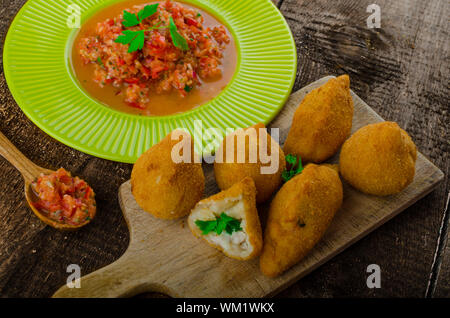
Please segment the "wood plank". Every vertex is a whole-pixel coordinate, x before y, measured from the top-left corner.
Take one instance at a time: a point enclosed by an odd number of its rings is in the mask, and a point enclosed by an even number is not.
[[[449,242],[450,238],[448,235],[448,228],[450,225],[449,219],[450,192],[447,197],[446,209],[445,210],[446,213],[442,221],[442,227],[440,228],[440,232],[443,233],[442,238],[438,243],[443,244],[442,250],[443,248],[442,254],[437,253],[435,261],[436,263],[436,284],[430,283],[430,295],[434,297],[441,298],[450,298],[450,246]]]
[[[445,244],[446,246],[444,252],[442,256],[442,262],[439,267],[439,271],[437,279],[436,287],[433,291],[433,297],[440,298],[450,298],[450,246],[448,236]]]
[[[45,226],[36,218],[28,207],[23,192],[24,187],[22,177],[7,161],[0,157],[0,190],[2,194],[0,202],[0,296],[5,297],[25,297],[48,296],[67,278],[66,267],[73,262],[79,264],[84,268],[98,268],[111,262],[126,249],[127,239],[127,230],[118,205],[109,199],[109,195],[96,188],[100,195],[98,198],[111,213],[99,212],[99,220],[94,221],[91,234],[83,230],[78,233],[65,234]],[[54,140],[39,129],[27,118],[15,102],[8,89],[3,72],[3,59],[0,60],[0,129],[26,156],[39,165],[54,169],[63,166],[91,182],[93,178],[83,172],[91,160],[91,156],[81,153]],[[7,30],[15,15],[26,1],[22,0],[8,0],[2,2],[2,19],[0,19],[0,50],[3,51],[3,45]],[[111,244],[105,249],[99,249],[100,244],[104,245],[110,235],[103,227],[102,222],[113,222],[112,226],[120,231],[122,221],[122,237],[119,233],[117,238],[112,238]],[[102,166],[97,164],[97,168],[102,171]],[[96,170],[95,175],[103,175]],[[119,182],[113,192],[118,190]],[[121,251],[120,244],[124,244]],[[107,170],[112,171],[109,166]]]
[[[431,194],[303,279],[280,295],[286,297],[388,297],[421,297],[425,294],[449,186],[449,135],[448,86],[449,70],[445,61],[449,51],[447,19],[450,9],[445,1],[401,0],[397,1],[377,0],[382,9],[382,30],[370,32],[365,28],[366,6],[374,1],[345,0],[341,1],[320,0],[314,1],[284,0],[281,9],[293,31],[299,54],[299,68],[294,90],[325,75],[350,72],[353,90],[386,119],[398,121],[412,136],[421,152],[446,173],[445,181]],[[43,297],[51,295],[67,279],[66,266],[73,263],[81,264],[83,275],[115,261],[126,250],[129,241],[128,232],[115,196],[120,184],[130,177],[131,166],[97,159],[62,145],[39,130],[25,117],[10,95],[0,66],[0,128],[26,155],[37,163],[50,168],[67,167],[93,184],[99,203],[97,219],[87,228],[79,232],[63,234],[44,227],[31,214],[22,198],[23,184],[18,173],[7,163],[0,158],[0,190],[3,194],[0,204],[0,293],[3,297]],[[6,32],[14,16],[26,0],[5,0],[0,21],[0,48],[2,49]],[[377,290],[365,286],[367,264],[378,263],[382,269],[382,288]],[[444,260],[440,268],[441,272],[435,295],[444,295],[439,292],[440,281],[449,271],[450,262]]]
[[[119,190],[119,199],[131,233],[130,246],[123,256],[116,262],[81,279],[82,289],[70,289],[64,286],[54,296],[59,297],[105,297],[128,296],[147,291],[163,292],[175,297],[260,297],[273,295],[309,273],[430,192],[443,178],[443,173],[419,153],[416,165],[416,175],[412,184],[400,194],[388,197],[376,197],[363,194],[344,183],[344,203],[323,239],[304,260],[281,276],[275,279],[267,278],[260,273],[258,260],[243,262],[228,258],[192,235],[184,220],[167,221],[157,219],[140,209],[132,196],[130,182],[126,182]],[[280,128],[280,140],[284,142],[290,127],[293,114],[299,103],[308,92],[326,82],[329,77],[315,82],[292,95],[282,111],[270,126]],[[383,121],[380,117],[356,95],[352,94],[355,106],[352,132],[369,123]],[[217,192],[212,165],[205,165],[206,187],[207,196]],[[266,205],[260,208],[260,214],[267,209]],[[337,154],[330,162],[339,160]]]
[[[450,9],[446,1],[391,1],[381,0],[376,2],[381,8],[381,29],[368,30],[366,26],[366,7],[374,1],[339,0],[335,1],[320,0],[312,1],[284,0],[281,9],[293,33],[298,51],[298,74],[294,89],[301,87],[310,81],[328,74],[350,73],[352,89],[386,120],[396,121],[412,136],[419,150],[443,171],[449,171],[450,138],[449,100],[448,78],[450,70],[444,62],[449,53],[447,17]],[[349,297],[357,295],[363,297],[423,297],[426,292],[446,199],[450,189],[447,172],[444,181],[435,191],[389,223],[362,240],[292,288],[282,293],[279,297]],[[373,263],[380,264],[383,275],[383,287],[379,289],[368,289],[365,283],[367,266]]]

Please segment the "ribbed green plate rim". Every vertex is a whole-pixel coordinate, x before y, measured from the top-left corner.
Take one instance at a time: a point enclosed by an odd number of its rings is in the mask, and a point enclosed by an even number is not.
[[[238,66],[232,81],[218,97],[191,111],[170,116],[147,117],[128,114],[116,111],[101,104],[85,93],[74,78],[69,65],[69,50],[76,31],[69,29],[66,25],[68,3],[63,0],[29,0],[19,12],[11,25],[6,38],[3,55],[5,75],[11,93],[25,114],[41,129],[54,138],[69,146],[91,155],[119,162],[134,163],[141,153],[160,140],[175,128],[185,128],[199,141],[203,130],[208,128],[218,128],[223,136],[228,128],[246,127],[259,122],[269,123],[282,108],[290,93],[295,79],[297,64],[296,48],[289,27],[281,14],[270,0],[181,0],[208,11],[226,24],[234,36],[238,50]],[[81,18],[82,23],[100,9],[123,0],[74,0],[69,3],[80,5],[82,13]],[[195,120],[202,120],[202,129],[194,129]],[[203,147],[211,141],[204,140]]]

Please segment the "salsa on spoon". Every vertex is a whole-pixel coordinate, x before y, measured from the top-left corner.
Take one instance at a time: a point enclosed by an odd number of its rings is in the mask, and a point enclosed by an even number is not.
[[[37,217],[45,223],[59,230],[68,231],[73,231],[89,223],[95,215],[96,211],[95,193],[87,183],[77,177],[72,177],[67,171],[62,168],[56,171],[45,169],[36,165],[28,159],[0,132],[0,155],[10,162],[23,176],[25,183],[25,197],[30,207]]]
[[[73,177],[63,168],[61,168],[50,174],[42,174],[35,180],[30,185],[32,191],[35,199],[31,204],[49,219],[59,223],[75,226],[78,226],[88,222],[95,216],[96,209],[95,194],[91,187],[83,180],[77,177]]]

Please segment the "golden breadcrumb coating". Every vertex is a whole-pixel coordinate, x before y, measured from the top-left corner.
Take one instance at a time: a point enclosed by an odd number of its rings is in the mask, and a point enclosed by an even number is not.
[[[193,234],[197,237],[203,238],[207,243],[223,252],[226,256],[240,260],[247,260],[259,256],[263,244],[261,227],[256,206],[256,189],[253,179],[247,177],[226,190],[214,195],[199,202],[192,211],[188,219],[188,224]],[[239,241],[233,242],[234,237],[224,232],[219,236],[214,232],[204,236],[195,222],[197,220],[214,220],[216,216],[220,216],[222,212],[230,216],[241,220],[241,226],[244,230],[232,234],[237,237]]]
[[[149,149],[139,157],[133,167],[131,179],[132,192],[137,202],[142,209],[161,219],[175,219],[180,218],[188,214],[195,205],[203,196],[205,181],[204,174],[200,163],[194,163],[194,143],[189,134],[182,131],[177,131],[183,136],[176,140],[172,140],[172,135],[174,131]],[[174,145],[178,144],[183,137],[182,145],[187,145],[185,149],[189,149],[189,142],[191,149],[191,163],[175,163],[172,159],[171,153]],[[185,154],[181,150],[180,155]]]
[[[283,151],[272,137],[264,129],[263,132],[267,137],[267,155],[272,156],[271,147],[272,143],[275,143],[275,148],[278,153],[278,165],[273,173],[265,174],[261,174],[261,167],[268,167],[271,163],[262,163],[259,154],[259,142],[260,128],[265,128],[264,124],[260,123],[246,129],[235,132],[225,137],[216,154],[216,161],[214,164],[214,169],[216,181],[221,190],[225,190],[246,177],[250,177],[254,180],[257,192],[256,203],[266,202],[279,187],[282,181],[281,176],[283,171],[285,170],[286,164]],[[238,149],[238,144],[236,136],[244,134],[250,128],[256,129],[256,138],[251,137],[246,139],[245,148]],[[234,162],[226,162],[226,145],[231,142],[234,137]],[[250,162],[249,149],[253,148],[249,145],[254,145],[257,152],[257,159],[255,163]],[[245,153],[245,161],[241,163],[237,162],[238,153]],[[222,158],[222,163],[218,162],[217,158]]]
[[[357,189],[365,193],[382,196],[395,194],[400,192],[404,189],[413,181],[415,173],[415,164],[417,156],[417,150],[415,145],[409,135],[394,122],[382,122],[363,127],[354,133],[343,145],[340,156],[340,172],[344,179]]]
[[[283,149],[286,154],[300,155],[304,162],[310,162],[319,163],[329,158],[335,154],[350,134],[352,125],[353,111],[353,101],[350,92],[350,81],[348,75],[344,75],[331,79],[320,87],[313,90],[307,94],[295,112],[290,130]]]
[[[260,260],[260,270],[269,277],[275,277],[303,259],[322,237],[329,226],[335,214],[341,206],[343,199],[343,188],[337,171],[329,167],[322,165],[308,164],[301,173],[284,184],[271,203],[266,228],[264,234],[264,245]]]

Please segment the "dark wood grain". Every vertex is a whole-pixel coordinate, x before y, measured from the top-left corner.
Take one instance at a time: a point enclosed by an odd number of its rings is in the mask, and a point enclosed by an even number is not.
[[[437,251],[435,259],[435,271],[431,274],[436,276],[436,281],[430,280],[429,288],[429,292],[436,297],[450,297],[450,250],[448,230],[450,216],[449,214],[450,196],[450,192],[447,197],[446,209],[443,218],[440,231],[443,232],[438,242],[437,248],[441,247],[441,251]]]
[[[439,189],[424,199],[332,261],[304,279],[279,296],[318,296],[322,297],[345,296],[408,296],[423,297],[426,293],[444,211],[445,199],[448,192],[449,143],[448,58],[449,51],[447,18],[449,13],[449,7],[446,1],[377,1],[381,8],[382,28],[378,30],[369,30],[366,26],[366,7],[373,1],[306,1],[284,0],[281,9],[293,32],[298,49],[299,67],[295,87],[301,87],[309,82],[326,74],[350,73],[352,83],[350,87],[385,119],[396,121],[411,134],[419,149],[446,173],[446,178]],[[380,265],[382,272],[382,288],[371,290],[366,287],[366,266],[372,263]]]
[[[326,0],[312,1],[278,0],[277,4],[286,18],[294,34],[299,56],[298,72],[294,90],[326,75],[351,74],[352,89],[385,119],[396,121],[409,132],[420,150],[447,175],[438,189],[374,232],[279,295],[283,297],[342,297],[425,296],[428,286],[434,286],[428,296],[449,297],[450,257],[446,233],[448,226],[442,227],[448,220],[444,213],[449,187],[449,87],[449,6],[446,0],[422,1],[396,1],[378,0],[382,13],[382,28],[378,30],[366,29],[366,7],[371,1],[347,0],[334,1]],[[50,168],[63,166],[86,179],[96,189],[99,209],[97,218],[86,228],[74,233],[60,233],[42,225],[27,207],[23,194],[23,183],[20,176],[9,163],[0,158],[0,297],[47,297],[66,281],[66,266],[74,262],[81,265],[83,274],[89,273],[114,261],[124,252],[128,244],[128,232],[117,201],[117,187],[129,178],[131,166],[95,158],[72,149],[47,136],[28,120],[10,95],[3,74],[3,66],[0,60],[0,130],[27,156],[39,165]],[[8,26],[25,0],[3,0],[1,4],[0,35],[1,51]],[[373,263],[380,265],[382,272],[382,289],[368,289],[366,285],[366,266]]]
[[[39,165],[53,169],[63,166],[93,184],[97,194],[98,205],[101,206],[95,219],[89,227],[73,233],[61,233],[43,225],[28,208],[23,192],[23,181],[19,173],[7,162],[0,157],[0,233],[0,296],[13,297],[37,297],[50,296],[67,278],[66,268],[71,263],[79,264],[83,272],[88,272],[106,265],[114,260],[124,252],[128,243],[128,232],[117,201],[117,193],[119,185],[128,179],[131,171],[131,166],[95,158],[70,148],[49,137],[28,120],[17,105],[8,90],[3,74],[3,65],[1,65],[0,88],[0,130],[29,158]],[[7,29],[15,14],[25,1],[3,1],[1,11],[3,17],[0,21],[2,50]]]
[[[448,240],[448,235],[445,244],[446,244],[446,248],[445,248],[443,260],[440,268],[439,275],[435,290],[432,296],[441,298],[445,297],[446,298],[450,297],[450,248]]]

